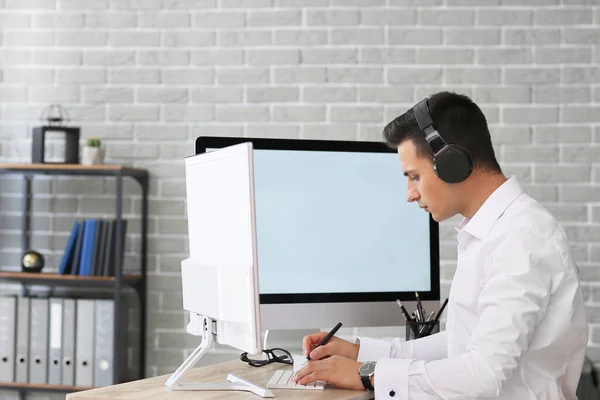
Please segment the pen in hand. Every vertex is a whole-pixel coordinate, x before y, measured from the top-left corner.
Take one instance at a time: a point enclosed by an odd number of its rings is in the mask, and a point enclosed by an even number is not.
[[[339,322],[321,341],[315,348],[318,347],[325,345],[335,334],[341,327],[343,322]],[[306,357],[309,361],[311,360],[310,356],[310,352]]]

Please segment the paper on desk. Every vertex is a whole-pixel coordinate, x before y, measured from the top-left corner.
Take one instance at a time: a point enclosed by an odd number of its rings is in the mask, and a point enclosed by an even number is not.
[[[301,369],[305,366],[308,361],[305,356],[302,355],[292,354],[292,357],[294,362],[293,367],[293,372],[297,371]]]

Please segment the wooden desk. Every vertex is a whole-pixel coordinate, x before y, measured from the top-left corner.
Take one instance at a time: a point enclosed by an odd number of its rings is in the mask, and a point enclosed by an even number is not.
[[[135,381],[107,387],[67,394],[66,400],[103,400],[107,399],[130,400],[148,400],[179,399],[183,400],[208,399],[228,399],[241,400],[245,399],[257,400],[262,398],[252,393],[240,391],[169,391],[164,384],[170,375],[161,376]],[[231,373],[263,386],[265,385],[277,369],[292,369],[291,365],[273,364],[258,368],[252,367],[238,360],[192,369],[184,378],[183,382],[225,382],[227,375]],[[274,393],[275,398],[286,399],[299,399],[364,400],[373,398],[373,392],[337,389],[329,385],[325,390],[295,390],[269,389]]]

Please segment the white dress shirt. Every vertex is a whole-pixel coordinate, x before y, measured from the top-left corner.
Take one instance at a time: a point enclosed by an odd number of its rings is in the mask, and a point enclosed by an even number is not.
[[[427,337],[406,342],[396,339],[391,342],[360,337],[359,361],[378,361],[375,371],[375,399],[393,398],[404,399],[470,399],[491,398],[517,400],[532,399],[556,400],[563,399],[576,399],[576,391],[583,365],[588,335],[584,306],[577,270],[572,258],[568,241],[564,231],[551,214],[523,191],[513,176],[495,191],[470,220],[465,218],[456,228],[458,232],[458,264],[449,295],[446,331]]]

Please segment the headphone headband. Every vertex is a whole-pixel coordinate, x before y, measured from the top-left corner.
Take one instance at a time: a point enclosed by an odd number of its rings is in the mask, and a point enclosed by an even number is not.
[[[421,131],[425,133],[427,142],[428,142],[434,155],[443,149],[446,145],[446,143],[434,127],[428,106],[428,98],[425,98],[413,107],[413,111],[418,124]]]
[[[428,98],[425,98],[414,106],[413,109],[414,114],[420,129],[427,135],[428,135],[434,131],[433,122],[429,113],[428,104]]]

